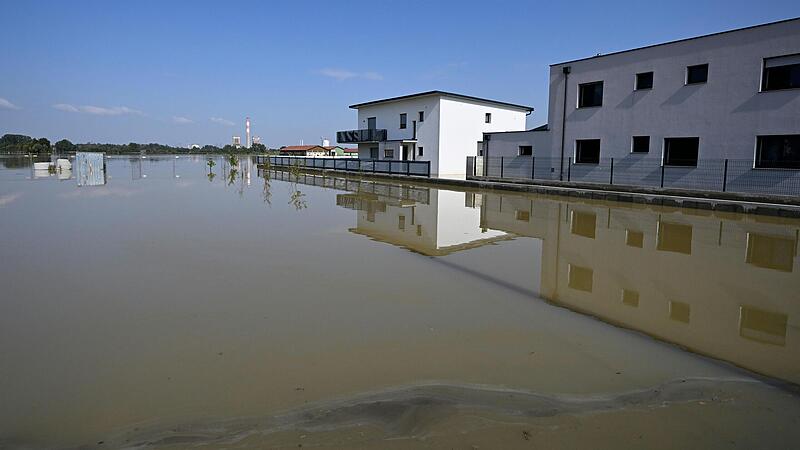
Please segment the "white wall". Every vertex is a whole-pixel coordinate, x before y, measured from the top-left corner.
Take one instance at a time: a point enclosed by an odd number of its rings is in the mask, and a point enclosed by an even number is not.
[[[700,138],[699,158],[732,158],[753,159],[757,135],[800,133],[800,90],[759,92],[763,58],[800,53],[800,19],[776,24],[552,66],[550,76],[549,119],[554,155],[560,156],[560,143],[564,77],[562,67],[571,66],[568,84],[566,120],[565,157],[572,156],[575,139],[601,138],[601,158],[661,158],[664,137],[696,136]],[[577,109],[577,88],[580,83],[604,81],[603,106]],[[708,83],[685,86],[686,66],[709,63]],[[650,154],[630,154],[632,135],[646,135],[650,137]],[[652,90],[634,91],[635,73],[654,71],[654,85]]]
[[[433,161],[438,149],[439,107],[439,100],[437,96],[433,95],[362,107],[358,109],[358,124],[357,129],[368,129],[368,117],[376,117],[376,129],[387,129],[387,137],[389,141],[404,139],[413,139],[413,121],[417,121],[417,146],[424,146],[424,155],[421,157],[409,155],[409,159],[414,159],[424,161]],[[383,151],[386,144],[359,144],[359,158],[369,158],[369,148],[376,146],[380,147],[379,158],[384,159]],[[395,160],[401,159],[402,155],[399,151],[398,143],[388,142],[388,146],[395,149]],[[400,113],[407,113],[407,128],[400,129]],[[421,124],[418,119],[419,110],[424,112],[424,120]],[[433,162],[430,170],[434,171]]]
[[[464,176],[466,172],[466,156],[477,156],[477,143],[483,139],[483,133],[487,132],[525,130],[526,110],[501,107],[490,103],[451,98],[443,96],[440,103],[440,128],[439,159],[436,172],[440,177],[455,176]],[[485,113],[492,113],[491,123],[485,123]]]
[[[494,133],[489,136],[486,155],[493,157],[514,157],[518,155],[519,147],[529,145],[533,147],[533,156],[549,157],[551,153],[551,134],[547,131],[532,131],[515,132]]]

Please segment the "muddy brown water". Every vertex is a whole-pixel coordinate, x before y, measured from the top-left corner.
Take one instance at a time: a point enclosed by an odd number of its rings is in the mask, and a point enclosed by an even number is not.
[[[235,170],[219,157],[210,174],[205,157],[108,157],[104,185],[79,187],[71,174],[40,174],[24,164],[0,164],[0,448],[666,448],[793,448],[800,440],[800,265],[797,220],[510,193],[448,190],[430,185],[258,170],[245,158]]]

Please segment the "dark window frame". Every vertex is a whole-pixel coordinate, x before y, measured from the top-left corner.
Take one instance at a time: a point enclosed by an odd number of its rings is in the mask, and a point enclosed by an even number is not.
[[[662,165],[669,167],[697,167],[699,161],[700,137],[686,136],[683,137],[665,137],[663,143],[663,152]],[[672,144],[681,141],[686,142],[690,140],[696,142],[696,152],[693,163],[691,159],[680,159],[672,160],[671,157],[670,152]]]
[[[780,164],[780,160],[767,160],[767,165],[762,157],[764,150],[765,140],[769,138],[776,139],[787,138],[787,137],[797,141],[798,149],[798,153],[800,153],[800,134],[791,134],[789,135],[762,135],[756,136],[756,146],[754,162],[754,169],[765,169],[796,170],[800,170],[800,155],[797,160],[791,161],[787,164]],[[769,164],[770,161],[774,164]],[[791,147],[794,148],[793,144]]]
[[[529,145],[522,145],[518,147],[518,156],[532,156],[533,154],[533,146]]]
[[[578,102],[577,106],[579,109],[583,108],[602,107],[603,103],[604,89],[604,80],[585,83],[580,83],[578,86]],[[599,85],[600,88],[599,103],[595,103],[597,95],[595,90],[591,103],[589,103],[589,100],[585,94],[583,89]]]
[[[424,148],[423,146],[419,146],[417,149],[418,149],[418,156],[424,156],[423,148]]]
[[[424,111],[419,111],[418,114],[418,122],[424,122]]]
[[[492,113],[485,113],[485,123],[490,124],[492,123]]]
[[[634,91],[648,90],[652,90],[654,83],[654,71],[645,72],[637,73],[635,77],[635,84]],[[649,74],[649,86],[641,86],[641,76],[645,76]]]
[[[762,58],[762,67],[760,91],[758,92],[765,92],[780,91],[800,89],[800,83],[794,86],[774,88],[768,88],[769,79],[767,71],[770,69],[795,66],[794,69],[800,72],[800,63],[788,64],[781,66],[767,67],[767,61],[776,59],[796,57],[800,57],[800,53],[792,54]]]
[[[639,135],[635,136],[632,136],[631,141],[631,153],[638,154],[649,153],[650,149],[650,136]],[[637,139],[642,140],[646,139],[646,150],[637,149]]]
[[[685,85],[691,85],[704,84],[708,82],[709,68],[708,62],[703,64],[699,64],[688,66],[686,68],[685,81]],[[699,69],[701,68],[705,68],[705,72],[703,80],[699,81],[691,81],[691,75],[693,69]]]
[[[601,155],[601,139],[577,139],[575,142],[575,151],[573,161],[574,164],[586,164],[597,165],[600,163]],[[596,141],[597,145],[597,154],[596,158],[584,158],[583,153],[590,150],[582,148],[586,144],[590,143],[594,144]]]
[[[384,159],[394,159],[394,149],[388,148],[390,149],[384,149]]]
[[[399,128],[402,129],[406,129],[407,127],[407,114],[405,113],[400,113],[400,121]]]
[[[377,117],[368,117],[367,120],[367,129],[377,129]],[[369,124],[372,123],[372,125]]]

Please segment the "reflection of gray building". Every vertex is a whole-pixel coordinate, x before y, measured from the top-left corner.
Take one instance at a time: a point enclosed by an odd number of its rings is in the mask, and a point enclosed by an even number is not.
[[[552,301],[599,317],[607,321],[642,331],[697,351],[795,382],[800,382],[800,304],[796,300],[800,287],[798,247],[798,223],[787,224],[750,216],[719,217],[693,211],[624,207],[598,203],[566,202],[528,197],[487,194],[482,198],[483,226],[542,240],[541,269],[541,295]]]
[[[106,177],[105,156],[103,153],[89,152],[77,152],[75,158],[75,174],[78,186],[97,186],[106,184]]]

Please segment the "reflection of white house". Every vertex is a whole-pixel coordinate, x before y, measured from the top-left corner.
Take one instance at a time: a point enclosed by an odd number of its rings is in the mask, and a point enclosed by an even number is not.
[[[527,116],[534,108],[525,106],[440,91],[432,91],[352,105],[351,108],[358,110],[358,129],[337,132],[338,143],[357,143],[360,159],[403,160],[431,161],[431,175],[464,175],[466,171],[466,156],[475,154],[482,145],[483,133],[502,131],[524,130]]]
[[[465,208],[465,194],[460,192],[430,189],[427,201],[392,199],[372,194],[343,194],[338,196],[337,203],[358,210],[356,227],[349,231],[369,236],[374,239],[405,247],[422,254],[439,256],[513,237],[505,232],[482,228],[480,209],[474,208]]]
[[[741,159],[747,168],[800,168],[800,22],[798,18],[555,64],[550,67],[548,124],[543,130],[520,133],[495,133],[488,135],[488,156],[522,156],[552,157],[555,177],[559,178],[561,158],[586,166],[598,164],[599,159],[612,157],[629,165],[646,158],[662,160],[665,165],[697,166],[699,160],[724,158]]]

